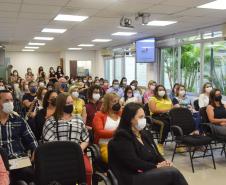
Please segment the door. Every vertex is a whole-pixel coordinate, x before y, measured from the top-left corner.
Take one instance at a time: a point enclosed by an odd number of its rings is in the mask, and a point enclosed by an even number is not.
[[[75,60],[70,60],[70,77],[72,78],[76,78],[77,76],[77,61]]]

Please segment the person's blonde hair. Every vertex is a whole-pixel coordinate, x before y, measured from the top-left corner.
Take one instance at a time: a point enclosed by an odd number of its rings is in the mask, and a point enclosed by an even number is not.
[[[156,81],[152,80],[151,79],[148,83],[148,86],[154,84],[155,83],[156,85]]]
[[[69,90],[69,94],[71,94],[75,89],[78,90],[79,90],[78,86],[74,85],[70,87]]]
[[[119,98],[119,96],[115,93],[108,93],[104,95],[103,99],[103,103],[101,109],[102,112],[105,113],[109,113],[109,112],[111,109],[111,104],[110,106],[111,101],[115,98]]]

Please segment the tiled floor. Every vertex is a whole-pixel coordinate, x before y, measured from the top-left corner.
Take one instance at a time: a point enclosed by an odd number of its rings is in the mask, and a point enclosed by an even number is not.
[[[212,159],[211,157],[205,158],[195,159],[194,162],[195,173],[192,173],[192,172],[189,155],[188,153],[182,154],[177,154],[174,159],[174,166],[180,170],[185,177],[189,184],[190,185],[226,185],[226,161],[225,157],[220,155],[220,150],[215,150],[214,153],[216,165],[216,171],[213,167]],[[167,143],[165,151],[165,158],[169,160],[171,160],[174,145],[170,143]],[[149,184],[152,185],[154,184]]]

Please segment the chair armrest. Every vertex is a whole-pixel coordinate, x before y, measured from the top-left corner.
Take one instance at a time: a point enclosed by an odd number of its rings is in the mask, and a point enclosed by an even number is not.
[[[111,170],[108,170],[108,176],[110,179],[112,183],[112,185],[118,185],[119,184],[117,179]]]
[[[211,135],[215,135],[215,133],[212,123],[202,123],[200,124],[204,131],[206,133],[210,132]]]
[[[110,179],[108,177],[101,173],[97,172],[95,172],[95,174],[99,179],[103,180],[104,184],[107,185],[112,185]],[[113,183],[113,185],[114,185],[114,184]]]
[[[182,128],[178,126],[174,125],[172,126],[171,127],[171,131],[173,136],[183,136],[184,135],[183,132]]]

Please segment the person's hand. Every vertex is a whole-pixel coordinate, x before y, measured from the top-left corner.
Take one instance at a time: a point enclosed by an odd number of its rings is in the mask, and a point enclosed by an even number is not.
[[[168,167],[172,167],[173,165],[174,164],[170,161],[166,160],[166,164]]]
[[[30,159],[32,163],[34,161],[34,157],[35,153],[34,151],[31,156],[31,159]]]
[[[222,126],[226,126],[226,122],[221,122],[220,125]]]
[[[165,167],[169,167],[173,166],[173,163],[170,161],[162,161],[162,162],[157,164],[157,168]]]

